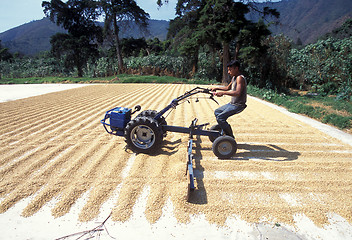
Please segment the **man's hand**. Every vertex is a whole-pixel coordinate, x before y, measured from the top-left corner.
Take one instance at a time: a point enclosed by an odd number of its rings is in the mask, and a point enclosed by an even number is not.
[[[211,87],[210,90],[211,92],[215,92],[217,89],[217,87]]]
[[[223,91],[219,91],[217,92],[212,92],[214,96],[221,97],[225,94],[224,93]]]

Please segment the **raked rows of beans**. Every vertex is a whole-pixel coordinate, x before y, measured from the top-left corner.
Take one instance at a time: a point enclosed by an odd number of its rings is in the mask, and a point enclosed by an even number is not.
[[[81,222],[96,219],[106,201],[113,202],[111,210],[113,221],[126,221],[131,217],[135,203],[142,193],[148,192],[145,216],[152,224],[162,216],[162,209],[168,201],[172,201],[174,216],[181,222],[187,222],[192,214],[204,214],[209,222],[221,225],[231,216],[237,216],[249,222],[268,221],[292,223],[295,214],[304,214],[318,225],[327,223],[329,213],[336,213],[352,223],[352,147],[251,98],[245,111],[229,119],[235,133],[238,149],[236,156],[229,160],[218,160],[212,152],[212,144],[207,137],[194,137],[193,153],[196,190],[192,193],[188,202],[184,199],[187,193],[186,158],[188,134],[168,133],[160,150],[152,155],[136,154],[127,149],[124,138],[107,134],[100,122],[107,110],[118,106],[132,108],[139,103],[143,109],[161,110],[173,99],[194,87],[190,85],[136,84],[105,85],[101,84],[63,91],[0,104],[0,214],[5,212],[19,202],[25,199],[28,203],[22,212],[22,216],[31,216],[50,202],[53,217],[63,216],[71,210],[79,199],[85,197],[85,203],[79,214]],[[180,105],[166,117],[167,124],[188,127],[196,116],[199,123],[215,124],[214,110],[218,105],[210,100],[200,98],[199,102],[193,101]],[[220,104],[228,103],[229,97],[218,98]]]

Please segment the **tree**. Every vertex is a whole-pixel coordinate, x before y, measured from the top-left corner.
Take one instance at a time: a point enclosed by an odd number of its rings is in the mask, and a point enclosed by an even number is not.
[[[123,38],[121,41],[121,51],[123,55],[123,57],[129,57],[131,56],[138,57],[142,49],[147,49],[147,43],[145,39],[143,38],[136,39],[132,38]]]
[[[157,0],[157,4],[160,8],[165,2],[167,4],[169,1],[170,0]]]
[[[351,18],[349,19],[348,19],[339,27],[333,30],[332,32],[328,33],[320,39],[326,40],[325,39],[331,38],[342,39],[347,38],[352,36],[352,18]]]
[[[57,58],[63,58],[65,68],[69,70],[73,70],[74,65],[77,69],[78,78],[83,76],[83,68],[86,64],[89,59],[95,58],[99,55],[98,51],[97,46],[98,45],[90,43],[90,40],[84,35],[77,37],[70,34],[59,33],[52,36],[50,42],[52,46],[51,51],[53,55]]]
[[[170,26],[168,34],[168,39],[173,39],[173,46],[178,49],[181,55],[185,57],[192,66],[192,76],[197,72],[198,58],[199,50],[201,44],[202,46],[202,41],[198,33],[195,28],[194,29],[195,24],[190,24],[190,21],[192,21],[192,17],[188,15],[188,18],[182,18],[178,17],[170,22]]]
[[[271,71],[273,70],[272,65],[274,65],[273,61],[269,58],[268,53],[268,46],[264,42],[267,37],[271,34],[267,26],[261,18],[257,23],[249,22],[240,32],[237,38],[236,49],[236,53],[238,48],[242,49],[240,50],[238,56],[243,59],[242,64],[248,69],[252,69],[248,73],[253,85],[257,85],[261,87],[266,87],[266,83],[271,84],[280,83],[281,79],[275,78]],[[280,84],[276,85],[279,86]]]
[[[275,10],[268,8],[261,10],[255,7],[255,1],[238,1],[236,2],[232,0],[203,0],[199,1],[187,0],[179,0],[176,7],[176,14],[181,18],[177,21],[183,23],[183,26],[178,29],[175,27],[170,27],[173,31],[177,30],[177,34],[173,34],[177,37],[179,35],[183,36],[182,44],[179,44],[190,54],[192,53],[191,49],[193,49],[193,53],[195,56],[198,52],[198,48],[195,46],[206,45],[211,49],[219,51],[222,56],[223,74],[222,81],[227,82],[228,76],[226,67],[231,58],[236,58],[238,57],[239,51],[241,46],[238,41],[235,54],[231,57],[230,50],[231,42],[235,41],[239,36],[241,31],[252,24],[252,23],[245,18],[250,9],[254,9],[264,15],[275,15],[279,14]]]
[[[97,42],[102,42],[102,27],[96,26],[95,21],[98,16],[96,10],[98,6],[96,1],[90,0],[68,0],[66,4],[60,0],[52,0],[49,2],[44,1],[42,5],[45,14],[52,21],[66,29],[69,33],[65,34],[58,33],[51,38],[52,52],[56,57],[64,57],[66,67],[70,69],[74,66],[77,68],[78,73],[78,77],[82,77],[83,73],[83,67],[90,57],[97,55]]]
[[[252,78],[253,82],[251,83],[260,87],[268,87],[275,88],[281,91],[293,87],[297,88],[296,79],[287,77],[289,66],[289,62],[288,62],[293,43],[288,38],[283,35],[278,35],[276,36],[269,36],[263,41],[266,48],[262,50],[266,51],[259,59],[261,60],[258,62],[253,64],[258,70],[262,74],[256,79]]]
[[[115,45],[119,68],[118,69],[121,74],[124,70],[124,65],[121,51],[120,40],[119,36],[120,28],[118,24],[123,22],[128,24],[132,21],[137,24],[142,28],[146,28],[148,24],[147,21],[149,19],[149,15],[144,10],[140,8],[134,0],[100,0],[100,6],[102,15],[104,15],[105,19],[105,24],[104,29],[105,33],[109,33],[112,26],[112,30],[115,40]]]
[[[191,75],[193,75],[197,72],[198,68],[198,57],[200,46],[205,44],[203,37],[205,36],[201,34],[198,28],[198,23],[200,16],[200,12],[204,5],[206,1],[197,1],[179,0],[176,6],[176,13],[178,17],[171,21],[168,33],[168,39],[173,39],[173,44],[174,48],[177,48],[181,55],[186,58],[192,67]]]
[[[10,60],[13,56],[12,55],[9,51],[8,48],[3,47],[0,39],[0,61],[6,61]]]
[[[3,61],[8,61],[13,58],[12,54],[8,51],[8,49],[3,47],[1,43],[1,39],[0,42],[0,62]],[[0,67],[0,78],[1,80],[3,69],[1,69],[3,67]]]
[[[230,53],[230,42],[236,38],[239,34],[241,29],[243,29],[248,23],[244,15],[249,12],[249,7],[241,2],[235,2],[231,0],[208,0],[205,5],[201,12],[201,17],[199,21],[200,25],[199,26],[206,35],[204,38],[210,40],[211,42],[215,40],[222,43],[222,51],[223,73],[222,82],[226,84],[228,79],[227,68],[227,63],[231,60]]]

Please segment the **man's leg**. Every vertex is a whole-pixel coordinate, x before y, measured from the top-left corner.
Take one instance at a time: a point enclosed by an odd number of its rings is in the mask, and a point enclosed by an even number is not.
[[[231,127],[228,123],[227,121],[228,117],[241,112],[245,109],[245,106],[239,106],[233,105],[229,103],[229,104],[224,105],[215,110],[215,114],[217,121],[219,125],[224,131],[226,135],[233,137],[233,132]]]

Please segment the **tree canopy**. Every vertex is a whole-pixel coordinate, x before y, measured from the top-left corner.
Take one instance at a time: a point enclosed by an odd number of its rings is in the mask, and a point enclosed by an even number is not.
[[[123,71],[124,67],[120,44],[120,37],[119,35],[120,29],[117,22],[123,22],[128,24],[132,22],[132,21],[137,24],[143,28],[146,28],[148,24],[147,21],[149,19],[149,15],[141,8],[137,4],[134,0],[100,0],[100,14],[105,17],[105,21],[104,32],[107,34],[112,32],[114,37],[115,41],[115,47],[118,60],[119,68],[119,72]],[[110,30],[112,26],[112,31]]]
[[[222,63],[223,67],[223,74],[222,81],[226,82],[228,77],[226,65],[232,59],[238,58],[239,49],[242,43],[254,44],[256,49],[260,49],[262,37],[271,33],[268,30],[264,31],[265,24],[257,25],[246,19],[246,15],[253,6],[255,1],[240,1],[236,2],[232,0],[203,0],[199,1],[187,0],[179,0],[176,7],[176,13],[178,17],[170,23],[170,33],[169,37],[175,37],[175,44],[179,47],[182,54],[193,60],[192,64],[196,65],[198,53],[200,47],[206,45],[214,52],[216,51],[221,52]],[[266,8],[261,12],[264,18],[267,14],[277,16],[277,12],[270,8]],[[232,42],[237,42],[236,52],[232,54],[230,52],[230,46]],[[259,26],[260,30],[256,30],[255,26]],[[255,30],[254,34],[249,33]]]
[[[68,31],[68,34],[61,34],[55,35],[51,40],[53,55],[60,56],[64,55],[67,67],[73,64],[77,67],[78,72],[78,76],[82,76],[82,67],[89,59],[97,55],[97,43],[103,42],[103,32],[101,27],[97,25],[96,20],[100,17],[105,17],[105,22],[104,31],[106,35],[111,34],[114,38],[114,42],[119,68],[119,72],[123,71],[124,67],[122,55],[120,47],[119,27],[118,22],[128,23],[132,21],[143,28],[146,28],[149,16],[144,10],[140,8],[134,0],[68,0],[66,3],[60,0],[52,0],[49,2],[44,0],[42,4],[45,13],[52,21],[61,26]]]
[[[50,2],[44,1],[42,4],[45,13],[52,21],[66,29],[69,33],[59,33],[51,37],[52,50],[51,50],[56,57],[64,57],[65,64],[69,70],[74,66],[76,66],[79,78],[83,76],[83,67],[88,60],[89,59],[97,55],[97,51],[98,46],[95,42],[102,42],[102,28],[96,25],[95,22],[98,16],[96,12],[97,2],[89,0],[70,0],[65,3],[60,0],[51,0]]]
[[[3,47],[0,39],[0,61],[7,61],[13,57],[11,53],[9,52],[8,48]]]
[[[98,12],[96,10],[98,6],[98,2],[91,0],[68,0],[66,3],[60,0],[52,0],[49,2],[44,0],[42,3],[43,10],[46,16],[50,18],[50,20],[61,26],[74,36],[86,36],[92,39],[96,38],[100,34],[101,30],[95,23],[99,16]]]

